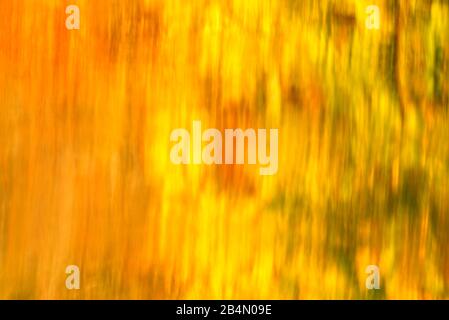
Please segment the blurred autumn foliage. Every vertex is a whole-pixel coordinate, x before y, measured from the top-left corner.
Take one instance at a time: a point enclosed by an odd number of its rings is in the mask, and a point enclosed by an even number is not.
[[[174,299],[178,298],[227,299],[384,299],[449,298],[449,133],[448,126],[449,2],[444,0],[277,0],[185,0],[106,1],[4,0],[0,2],[0,249],[0,298],[43,299]],[[207,128],[279,128],[279,170],[276,176],[259,176],[258,166],[175,166],[169,161],[170,133],[174,128],[189,127],[198,118]],[[81,14],[81,29],[69,31],[65,26],[65,6],[78,4]],[[81,269],[81,290],[67,291],[65,268],[72,263]],[[381,290],[367,291],[365,267],[372,264],[380,266]],[[380,30],[365,29],[366,7],[372,3],[380,6]]]

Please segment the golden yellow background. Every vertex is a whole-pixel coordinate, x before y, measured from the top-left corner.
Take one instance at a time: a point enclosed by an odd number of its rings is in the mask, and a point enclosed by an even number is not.
[[[444,0],[345,0],[268,0],[190,1],[172,0],[118,1],[0,0],[0,298],[41,299],[191,299],[315,299],[449,298],[449,133],[448,126],[449,2]],[[175,166],[169,161],[171,130],[181,127],[189,129],[196,118],[207,128],[279,128],[279,172],[273,176],[259,176],[258,166]],[[369,291],[365,288],[365,266],[372,264],[380,266],[381,290]],[[81,289],[69,291],[65,288],[66,265],[77,264],[81,271]],[[380,31],[365,28],[366,5],[377,4],[381,11]],[[65,9],[70,3],[80,6],[81,30],[67,30]]]

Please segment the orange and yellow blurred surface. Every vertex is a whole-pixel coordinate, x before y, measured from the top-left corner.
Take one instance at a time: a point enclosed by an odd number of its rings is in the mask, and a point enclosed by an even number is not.
[[[124,1],[0,0],[0,245],[0,299],[420,299],[449,298],[449,2],[444,0],[319,0],[264,0],[166,0]],[[279,128],[279,170],[275,176],[259,176],[258,166],[173,165],[170,161],[170,132],[176,128],[190,128],[193,120],[201,120],[206,128]],[[370,291],[365,288],[366,265],[380,266],[381,290]],[[81,30],[67,30],[65,7],[71,3],[80,6]],[[366,5],[378,4],[381,15],[380,31],[365,28]],[[81,290],[66,290],[66,265],[78,265],[81,272]]]

